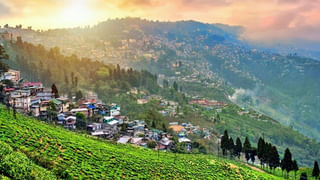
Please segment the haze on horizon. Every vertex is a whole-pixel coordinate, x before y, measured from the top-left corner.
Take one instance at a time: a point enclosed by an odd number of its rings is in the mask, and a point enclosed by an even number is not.
[[[0,25],[8,24],[12,26],[21,23],[24,27],[31,26],[35,29],[44,29],[70,27],[93,25],[111,18],[132,17],[139,17],[151,20],[169,21],[188,20],[194,20],[209,23],[219,23],[242,26],[246,29],[244,35],[245,38],[250,40],[275,41],[280,41],[301,40],[313,42],[320,42],[320,0],[219,0],[9,0],[0,0]]]

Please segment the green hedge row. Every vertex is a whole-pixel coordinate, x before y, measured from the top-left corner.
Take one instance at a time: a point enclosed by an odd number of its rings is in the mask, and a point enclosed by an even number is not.
[[[25,154],[18,152],[14,152],[10,146],[10,145],[0,141],[0,174],[3,174],[14,179],[22,179],[29,180],[27,179],[46,180],[51,180],[56,179],[55,175],[49,171],[37,165],[30,160],[28,158]],[[6,180],[6,177],[2,178]]]

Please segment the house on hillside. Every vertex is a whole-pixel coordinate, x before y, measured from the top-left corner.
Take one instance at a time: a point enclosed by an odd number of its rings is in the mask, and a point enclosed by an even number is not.
[[[7,31],[4,31],[0,32],[0,40],[6,40],[6,41],[10,40],[10,33]]]
[[[163,148],[161,149],[171,149],[173,145],[173,141],[168,139],[169,138],[166,137],[162,138],[159,142],[159,143]]]
[[[36,97],[40,99],[40,100],[49,101],[53,98],[54,98],[54,94],[50,91],[52,90],[43,90],[42,92],[38,92],[36,95]]]
[[[170,128],[168,129],[172,129],[174,132],[179,133],[183,131],[185,131],[185,130],[184,126],[178,125],[172,125],[168,127]]]
[[[4,80],[9,80],[15,83],[17,83],[20,79],[20,71],[16,71],[16,70],[9,69],[8,72],[3,73],[3,74],[0,79],[1,81]]]
[[[60,97],[56,99],[62,103],[61,106],[61,111],[64,112],[68,112],[69,107],[70,103],[69,99],[68,98]]]
[[[70,129],[76,129],[76,124],[75,126],[76,122],[76,117],[74,116],[67,116],[69,117],[65,118],[65,122],[64,127]]]
[[[27,83],[23,83],[23,86],[26,88],[42,88],[43,86],[41,82],[25,82]]]
[[[91,123],[93,124],[89,124],[87,127],[87,131],[89,132],[93,132],[96,131],[101,130],[103,126],[102,125],[101,123]]]
[[[75,116],[77,112],[78,113],[83,113],[87,119],[89,116],[89,112],[90,110],[86,108],[74,108],[76,109],[72,109],[71,108],[70,113]]]
[[[131,137],[129,136],[123,136],[122,138],[121,136],[117,142],[121,144],[125,144],[129,142],[131,139]]]
[[[143,138],[139,137],[133,137],[132,139],[131,137],[130,143],[133,144],[138,145],[141,146],[139,145],[143,142]]]
[[[178,141],[180,143],[185,143],[186,147],[186,150],[189,151],[191,150],[191,140],[185,137],[181,137],[183,138],[179,138]]]
[[[61,113],[57,115],[57,123],[62,125],[65,124],[66,116],[65,114]]]

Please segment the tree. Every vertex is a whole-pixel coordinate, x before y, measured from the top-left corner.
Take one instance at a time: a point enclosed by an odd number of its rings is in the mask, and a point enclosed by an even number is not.
[[[73,87],[74,85],[74,72],[71,72],[71,81]]]
[[[250,155],[250,159],[252,163],[253,165],[255,161],[255,156],[257,155],[257,151],[256,148],[251,148],[250,153],[249,157]]]
[[[79,77],[75,76],[74,85],[76,88],[78,85],[78,78]]]
[[[247,161],[247,164],[250,158],[250,155],[251,145],[249,140],[247,136],[245,139],[245,141],[243,145],[243,152],[245,153],[245,157]]]
[[[59,93],[57,88],[55,84],[52,84],[51,88],[53,95],[54,93],[55,98],[59,98]]]
[[[269,163],[270,168],[273,169],[278,168],[276,167],[280,166],[280,159],[279,154],[276,147],[274,145],[271,150],[271,154],[270,152],[271,155]]]
[[[299,169],[298,165],[296,160],[293,160],[292,169],[294,171],[294,175],[296,179],[296,173]]]
[[[178,85],[176,81],[174,81],[173,86],[173,88],[176,90],[174,91],[178,91]]]
[[[152,123],[151,127],[154,128],[156,128],[156,124],[154,119],[152,122]]]
[[[9,58],[9,57],[6,53],[4,48],[2,48],[4,47],[0,45],[0,75],[1,77],[3,73],[7,72],[9,68],[5,63],[1,62],[1,60],[8,60]]]
[[[285,169],[287,173],[287,178],[289,173],[292,169],[292,164],[293,164],[292,160],[292,156],[290,150],[287,148],[285,151],[284,157],[282,161],[282,165],[284,169]]]
[[[271,143],[267,143],[267,141],[264,145],[264,149],[263,152],[264,150],[262,157],[263,162],[266,163],[268,164],[266,165],[268,165],[270,169],[272,169],[271,164],[272,164],[273,154],[272,149],[272,145]]]
[[[58,110],[55,103],[53,101],[49,101],[49,104],[47,110],[48,119],[51,121],[52,121],[52,118],[57,116],[58,112]]]
[[[87,124],[87,120],[84,113],[80,112],[77,112],[76,115],[76,127],[79,129],[86,129]]]
[[[14,97],[13,102],[13,115],[15,119],[17,118],[16,115],[16,99]]]
[[[154,149],[155,148],[157,144],[156,141],[148,141],[147,144],[148,148]]]
[[[69,80],[67,74],[65,72],[64,76],[64,80],[66,85],[68,86],[69,84]]]
[[[162,130],[165,132],[167,132],[167,127],[165,123],[162,123]]]
[[[200,144],[199,148],[198,148],[200,153],[205,154],[207,153],[207,150],[205,146],[201,145]]]
[[[220,122],[220,115],[218,113],[216,117],[216,122]]]
[[[223,155],[227,154],[226,153],[227,148],[228,150],[229,144],[229,140],[228,131],[226,130],[225,129],[224,134],[221,138],[221,148],[223,152]]]
[[[234,143],[233,139],[231,136],[230,139],[228,141],[228,149],[230,153],[230,157],[231,156],[233,155],[234,147],[235,146]]]
[[[316,178],[316,180],[319,176],[319,168],[317,160],[316,162],[315,160],[314,165],[312,173],[312,176]]]
[[[168,88],[169,86],[169,82],[168,81],[164,79],[163,82],[163,88]]]
[[[264,139],[260,137],[258,141],[257,153],[259,160],[260,158],[260,163],[262,167],[264,163],[265,163],[263,158],[265,150],[265,143]]]
[[[240,157],[242,150],[242,143],[239,137],[237,137],[236,142],[235,148],[234,151],[235,155],[240,159]]]
[[[301,180],[307,180],[308,178],[307,179],[307,174],[308,173],[304,172],[302,174],[301,172],[300,179]]]
[[[83,95],[81,90],[78,90],[76,93],[76,101],[77,101],[83,98]]]

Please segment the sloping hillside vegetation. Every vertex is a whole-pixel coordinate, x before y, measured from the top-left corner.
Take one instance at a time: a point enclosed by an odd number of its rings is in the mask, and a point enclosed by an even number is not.
[[[0,107],[0,140],[10,145],[14,150],[23,152],[30,159],[37,164],[55,173],[58,178],[89,179],[115,179],[119,178],[132,179],[226,179],[278,179],[278,178],[268,174],[252,170],[246,166],[225,160],[219,160],[212,156],[198,155],[189,155],[177,154],[175,159],[175,154],[171,153],[158,153],[153,150],[135,147],[128,145],[121,145],[96,139],[65,130],[59,127],[55,127],[24,116],[20,115],[15,119],[2,107]],[[17,152],[12,155],[19,157],[25,156]],[[23,161],[28,161],[25,157]]]
[[[5,45],[6,50],[11,60],[7,62],[11,68],[18,69],[22,72],[21,76],[31,81],[38,81],[43,82],[45,86],[50,87],[54,82],[61,92],[67,94],[74,93],[80,89],[92,90],[96,92],[100,95],[108,98],[114,94],[126,92],[133,87],[137,87],[145,89],[152,93],[158,92],[157,78],[156,76],[146,71],[136,71],[131,68],[127,69],[123,69],[118,65],[106,65],[100,62],[91,60],[87,58],[79,58],[75,55],[67,56],[62,55],[58,47],[53,48],[48,51],[41,45],[36,46],[32,44],[18,40],[17,42],[7,43]]]
[[[0,179],[9,179],[9,177],[15,179],[43,179],[52,180],[56,179],[55,175],[51,172],[50,172],[43,168],[37,165],[27,158],[26,155],[20,152],[14,152],[10,145],[7,144],[1,141],[0,140]]]

